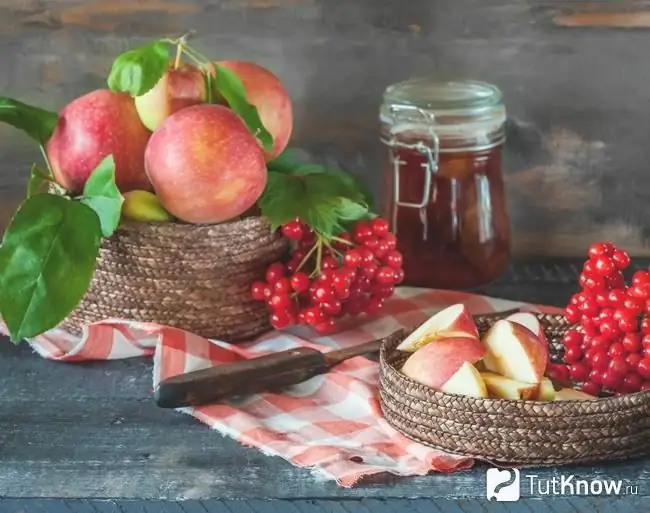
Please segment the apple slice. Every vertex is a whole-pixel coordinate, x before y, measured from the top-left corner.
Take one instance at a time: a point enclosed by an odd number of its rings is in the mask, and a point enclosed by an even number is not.
[[[465,361],[452,377],[444,383],[440,389],[442,392],[447,393],[468,396],[478,398],[484,398],[488,397],[488,391],[482,376],[474,366]]]
[[[507,317],[506,320],[517,323],[527,328],[535,334],[544,342],[548,344],[544,329],[539,320],[534,314],[527,312],[518,312]]]
[[[492,397],[514,400],[531,400],[536,398],[539,393],[539,384],[526,383],[514,380],[492,372],[483,372],[481,375],[486,386],[489,394]]]
[[[555,401],[576,400],[597,400],[597,397],[587,394],[581,391],[570,388],[564,388],[556,392],[555,397]]]
[[[485,348],[478,338],[463,337],[461,338],[448,338],[439,340],[434,344],[427,345],[412,354],[406,361],[401,369],[402,373],[414,380],[426,386],[439,390],[463,367],[465,363],[473,364],[481,359],[485,354]]]
[[[483,339],[487,349],[487,353],[484,359],[485,367],[489,370],[518,381],[537,384],[542,380],[548,359],[548,344],[542,341],[532,331],[518,323],[503,319],[498,321],[488,330]]]
[[[555,400],[556,394],[554,386],[552,382],[548,377],[544,377],[541,382],[539,386],[539,396],[535,399],[542,401],[551,401]]]
[[[433,341],[448,338],[457,338],[461,337],[478,338],[479,336],[477,327],[466,306],[462,304],[455,304],[440,311],[426,321],[402,341],[396,349],[407,352],[414,352]]]

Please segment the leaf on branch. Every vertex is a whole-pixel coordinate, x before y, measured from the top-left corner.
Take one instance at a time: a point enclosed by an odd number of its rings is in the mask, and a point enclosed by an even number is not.
[[[104,159],[100,163],[90,176],[85,185],[82,197],[80,201],[85,205],[91,208],[96,214],[100,221],[103,236],[107,237],[113,234],[119,223],[121,215],[122,206],[124,199],[115,182],[115,165],[113,156],[109,155]]]
[[[58,121],[58,114],[41,108],[32,106],[16,100],[6,97],[0,97],[0,121],[8,124],[24,132],[40,145],[44,146],[51,136],[54,129]]]
[[[152,89],[162,77],[169,67],[169,49],[166,43],[161,41],[156,41],[128,51],[117,57],[113,63],[107,82],[110,89],[115,92],[125,92],[134,97],[143,95]]]

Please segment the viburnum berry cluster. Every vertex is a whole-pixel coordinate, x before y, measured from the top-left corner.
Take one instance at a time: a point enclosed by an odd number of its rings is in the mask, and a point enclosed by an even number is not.
[[[276,262],[270,265],[266,272],[266,280],[253,283],[251,289],[253,299],[267,302],[272,326],[277,330],[298,324],[308,325],[322,335],[334,330],[337,319],[346,315],[355,316],[362,314],[374,315],[382,309],[385,300],[393,294],[396,285],[403,281],[402,254],[396,250],[396,236],[390,232],[387,220],[377,217],[371,220],[363,220],[356,222],[351,230],[329,238],[312,230],[298,218],[281,226],[281,234],[292,242],[290,257],[286,263]]]
[[[573,295],[565,310],[566,319],[575,325],[563,338],[566,366],[561,366],[568,378],[580,385],[584,392],[597,396],[602,391],[617,394],[631,393],[650,389],[650,271],[640,270],[633,274],[630,285],[626,283],[623,273],[631,264],[629,255],[610,242],[599,242],[589,247],[589,258],[584,264],[579,280],[581,290]]]

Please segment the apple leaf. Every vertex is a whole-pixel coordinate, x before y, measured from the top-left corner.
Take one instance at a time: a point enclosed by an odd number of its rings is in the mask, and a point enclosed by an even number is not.
[[[249,129],[260,141],[263,147],[266,151],[270,151],[273,147],[273,138],[263,124],[259,115],[258,109],[248,102],[243,84],[240,78],[232,71],[216,64],[214,66],[216,82],[215,87],[217,91],[225,100],[230,108],[241,117]]]
[[[169,66],[169,49],[166,43],[159,40],[126,52],[117,57],[113,63],[107,82],[110,89],[115,92],[128,92],[132,97],[140,96],[151,90],[162,77]]]
[[[8,124],[24,132],[41,145],[45,145],[51,136],[54,129],[58,121],[58,114],[36,107],[21,102],[7,97],[0,97],[0,121]]]
[[[113,234],[119,224],[122,206],[124,199],[115,182],[115,164],[112,154],[104,158],[89,177],[84,187],[83,194],[80,200],[83,204],[91,208],[99,218],[103,236],[107,237]]]
[[[8,328],[12,342],[18,343],[23,338],[36,336],[56,326],[70,314],[82,299],[88,288],[93,276],[101,239],[101,230],[99,219],[91,209],[80,203],[52,194],[39,194],[23,201],[6,230],[0,248],[0,315]]]
[[[36,164],[33,164],[31,169],[29,183],[28,181],[27,196],[28,198],[40,193],[43,192],[44,185],[51,181],[51,177],[49,175],[46,171]]]
[[[268,218],[274,229],[294,219],[299,218],[314,230],[327,237],[334,235],[342,231],[345,223],[370,217],[367,205],[355,198],[348,197],[350,190],[340,176],[334,173],[320,172],[297,174],[289,174],[269,170],[267,184],[263,194],[258,202],[262,215]]]

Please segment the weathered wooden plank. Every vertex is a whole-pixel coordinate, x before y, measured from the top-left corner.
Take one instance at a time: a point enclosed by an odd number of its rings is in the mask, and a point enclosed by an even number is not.
[[[514,252],[520,254],[578,255],[595,239],[610,238],[637,255],[650,255],[650,234],[645,221],[650,192],[650,174],[646,172],[648,110],[644,85],[648,81],[646,59],[650,2],[629,0],[613,2],[473,0],[452,3],[441,0],[389,0],[329,1],[326,6],[313,0],[159,0],[144,2],[53,0],[48,2],[0,0],[0,42],[6,50],[0,56],[0,88],[5,93],[55,110],[91,88],[103,87],[112,58],[130,45],[148,38],[197,30],[196,45],[212,56],[255,60],[275,71],[285,82],[295,104],[294,142],[321,156],[331,156],[359,175],[377,195],[383,152],[377,136],[377,112],[382,90],[390,83],[415,75],[465,75],[492,81],[503,88],[509,114],[506,178],[514,238]],[[0,128],[0,150],[4,158],[0,182],[0,227],[4,226],[24,190],[30,162],[39,158],[37,150],[17,132],[4,126]]]

